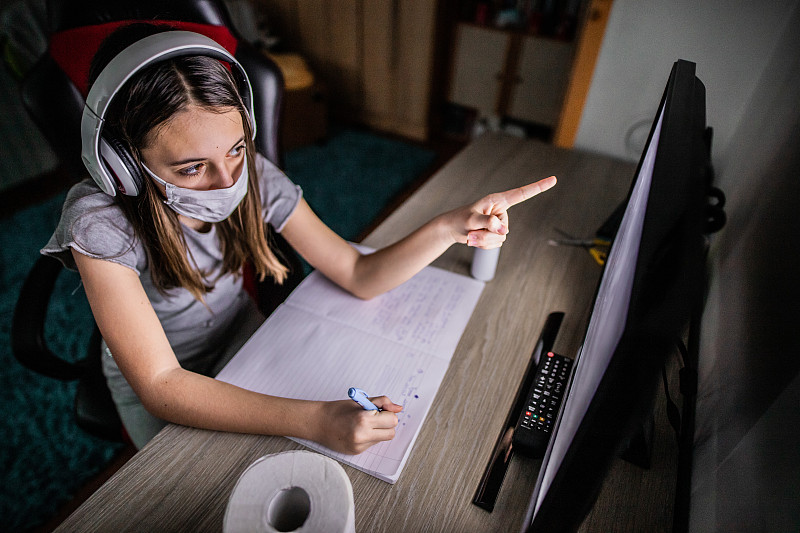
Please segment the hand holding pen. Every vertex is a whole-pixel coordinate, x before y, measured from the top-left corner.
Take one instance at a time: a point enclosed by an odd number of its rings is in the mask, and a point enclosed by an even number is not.
[[[314,423],[316,435],[310,439],[318,442],[333,450],[353,455],[361,453],[370,447],[383,441],[391,440],[395,435],[395,429],[398,424],[397,413],[403,410],[403,406],[395,404],[386,395],[370,398],[364,391],[354,388],[347,393],[352,399],[324,402],[324,409]]]

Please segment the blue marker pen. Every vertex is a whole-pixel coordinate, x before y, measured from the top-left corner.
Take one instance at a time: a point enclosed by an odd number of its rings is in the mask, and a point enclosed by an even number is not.
[[[351,387],[348,391],[348,396],[354,401],[360,405],[363,409],[368,410],[380,411],[380,409],[369,400],[367,394],[362,390],[357,388]]]

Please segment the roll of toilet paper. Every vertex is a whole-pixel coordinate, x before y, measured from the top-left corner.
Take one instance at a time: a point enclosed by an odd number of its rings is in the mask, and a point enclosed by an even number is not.
[[[283,532],[340,532],[355,533],[354,503],[351,483],[343,468],[335,460],[311,451],[295,450],[262,457],[247,468],[238,481],[229,499],[224,518],[223,529],[224,533]]]
[[[471,276],[476,279],[482,281],[489,281],[493,279],[499,258],[500,248],[491,249],[475,248],[471,268]]]

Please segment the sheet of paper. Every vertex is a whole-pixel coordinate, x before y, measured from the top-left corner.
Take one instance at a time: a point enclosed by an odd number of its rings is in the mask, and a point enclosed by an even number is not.
[[[358,456],[339,454],[312,442],[297,441],[390,483],[397,480],[448,367],[449,362],[483,289],[484,283],[463,276],[429,266],[403,285],[373,300],[363,301],[353,297],[316,272],[310,274],[242,348],[217,377],[221,380],[265,394],[309,400],[335,400],[347,398],[348,387],[357,386],[372,395],[386,395],[403,407],[395,439],[374,446]]]

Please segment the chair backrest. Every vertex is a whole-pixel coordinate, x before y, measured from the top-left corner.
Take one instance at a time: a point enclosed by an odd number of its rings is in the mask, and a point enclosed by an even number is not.
[[[247,71],[253,90],[257,130],[256,149],[277,165],[282,166],[279,131],[283,90],[283,77],[277,65],[258,49],[239,38],[222,1],[206,0],[131,0],[110,2],[106,0],[47,0],[47,7],[49,44],[48,51],[28,73],[22,87],[23,104],[62,162],[73,171],[82,173],[84,169],[81,159],[80,123],[85,97],[88,92],[88,74],[90,62],[102,40],[120,26],[134,22],[156,22],[207,35],[229,50]]]

